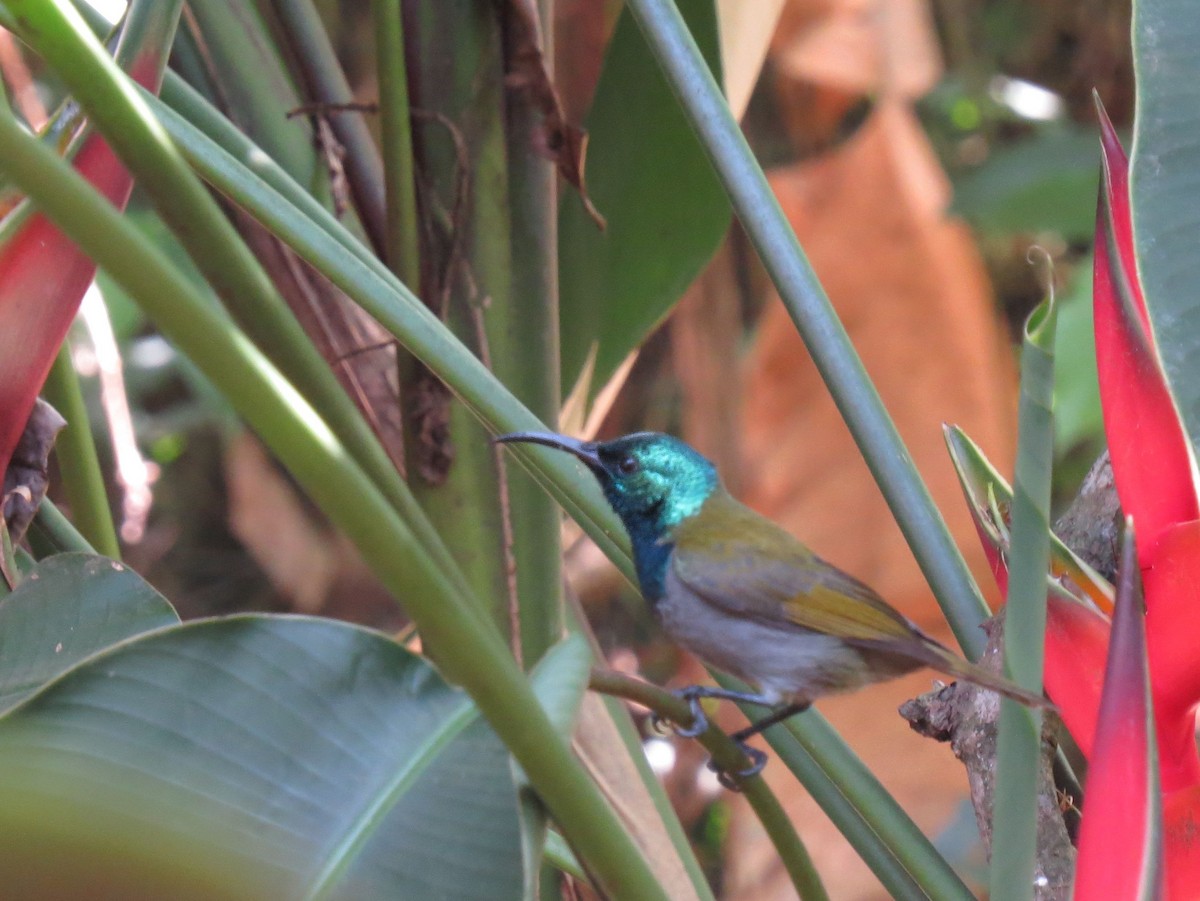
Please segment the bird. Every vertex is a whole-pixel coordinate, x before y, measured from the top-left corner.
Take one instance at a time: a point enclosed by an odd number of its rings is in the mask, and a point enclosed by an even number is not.
[[[1029,706],[1050,706],[1046,699],[958,656],[892,607],[870,587],[822,559],[788,531],[735,499],[724,487],[713,463],[680,439],[658,432],[638,432],[608,441],[583,441],[550,432],[523,431],[497,436],[496,442],[541,445],[571,454],[590,470],[630,538],[640,591],[668,638],[712,666],[758,688],[753,694],[696,684],[677,693],[689,703],[693,725],[675,729],[680,735],[695,736],[708,727],[699,698],[729,699],[768,708],[770,714],[731,736],[752,762],[738,777],[756,775],[766,764],[766,754],[746,743],[751,736],[806,709],[824,695],[850,691],[927,667],[1001,693]]]

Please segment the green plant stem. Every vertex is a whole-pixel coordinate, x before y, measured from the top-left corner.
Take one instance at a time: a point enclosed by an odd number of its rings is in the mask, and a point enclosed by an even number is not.
[[[1053,450],[1053,422],[1054,342],[1056,315],[1051,290],[1050,298],[1034,311],[1026,325],[1021,362],[1021,391],[1018,414],[1018,442],[1013,491],[1009,582],[1004,625],[1004,657],[1006,674],[1022,687],[1032,691],[1041,691],[1046,621],[1046,573],[1050,563],[1049,512]],[[1037,859],[1038,776],[1041,763],[1042,712],[1004,698],[1001,703],[997,748],[993,822],[991,897],[1000,901],[1017,901],[1031,897]]]
[[[978,625],[990,614],[965,564],[846,333],[805,256],[790,225],[672,0],[628,0],[628,4],[706,149],[740,219],[816,364],[966,655],[977,660],[987,642]]]
[[[386,188],[386,218],[385,261],[397,277],[414,291],[420,288],[420,264],[415,172],[402,8],[400,0],[371,0],[372,27],[375,33],[383,175]]]
[[[889,854],[921,889],[920,897],[969,901],[973,896],[950,866],[919,828],[837,732],[818,711],[811,710],[791,718],[765,733],[772,746],[786,763],[795,757],[794,742],[820,769],[821,779],[811,785],[804,779],[804,770],[793,770],[820,803],[823,797],[836,803],[821,806],[848,838],[855,834],[867,838],[855,821],[860,820],[874,837],[855,847],[869,863]],[[713,672],[718,685],[737,691],[747,691],[747,686],[734,678]],[[747,716],[760,717],[763,709],[747,705],[743,709]],[[883,869],[872,866],[877,875],[884,879]],[[854,818],[841,815],[853,810]]]
[[[561,835],[551,829],[547,835],[545,849],[545,857],[546,861],[561,872],[569,874],[584,883],[588,882],[587,876],[573,853]]]
[[[748,778],[731,775],[751,806],[780,856],[799,895],[804,901],[829,898],[806,849],[781,804],[759,774]],[[693,723],[689,705],[678,697],[649,683],[609,670],[593,670],[589,683],[591,690],[633,701],[651,709],[659,716],[686,727]],[[733,740],[714,724],[710,723],[697,739],[711,755],[712,763],[728,774],[735,774],[749,766],[750,761]]]
[[[413,74],[411,102],[430,116],[413,135],[426,189],[422,194],[426,228],[443,239],[431,241],[423,272],[422,295],[445,325],[504,383],[514,354],[512,340],[523,328],[513,317],[506,148],[500,111],[503,103],[503,62],[496,6],[488,4],[458,3],[408,3]],[[423,368],[411,383],[400,385],[412,491],[440,532],[455,535],[451,551],[493,619],[509,637],[517,657],[519,611],[512,560],[511,519],[500,474],[499,451],[489,444],[489,434],[465,405],[443,395]],[[423,424],[430,415],[438,426],[445,422],[445,439],[422,440]],[[527,356],[523,365],[536,368],[539,361]],[[445,461],[446,444],[452,446],[453,460]]]
[[[42,543],[50,549],[45,553],[38,553],[38,558],[42,559],[51,553],[78,552],[94,554],[98,552],[54,504],[48,499],[43,499],[31,524],[28,536],[31,543],[37,542]]]
[[[931,897],[900,863],[894,851],[886,845],[811,754],[794,738],[783,724],[766,729],[762,734],[780,760],[797,778],[883,885],[889,897],[898,901],[915,901]]]
[[[377,252],[383,256],[387,247],[387,212],[384,171],[378,150],[360,111],[344,110],[317,114],[326,116],[335,135],[345,152],[345,169],[356,209]],[[271,5],[284,30],[314,101],[332,107],[352,103],[355,99],[319,15],[309,0],[274,0]]]
[[[308,189],[321,183],[324,165],[316,150],[313,133],[305,118],[287,118],[284,113],[301,105],[300,94],[285,68],[255,0],[188,0],[189,17],[185,31],[203,46],[204,80],[196,83],[213,86],[229,116],[269,153],[272,160]],[[163,87],[170,81],[183,83],[176,73],[168,72]],[[84,3],[79,10],[87,17],[87,9]]]
[[[44,397],[67,419],[67,425],[58,435],[55,445],[64,491],[78,529],[98,552],[113,559],[120,559],[120,550],[104,479],[100,466],[78,377],[71,360],[69,340],[60,349],[43,388]]]
[[[509,360],[497,376],[533,413],[548,424],[558,421],[560,394],[557,173],[553,163],[534,151],[535,142],[546,124],[527,91],[510,91],[507,96],[509,193],[511,214],[512,320]],[[564,627],[560,541],[546,539],[559,534],[559,510],[550,497],[521,469],[506,466],[515,554],[521,647],[527,664],[537,660],[560,636]],[[535,7],[538,13],[542,59],[548,67],[553,59],[551,3],[544,0]],[[509,6],[508,17],[518,16],[515,4]],[[521,31],[510,24],[507,30],[510,36]],[[510,60],[518,48],[507,47]]]
[[[531,783],[606,891],[615,898],[666,898],[643,857],[554,728],[498,634],[471,612],[471,603],[429,558],[403,521],[312,408],[253,345],[156,249],[146,245],[137,232],[64,161],[29,136],[11,116],[0,115],[0,168],[33,199],[37,206],[135,298],[164,334],[188,354],[254,428],[332,522],[353,541],[385,586],[397,597],[402,597],[424,636],[441,649],[438,661],[447,677],[463,685],[526,772]]]

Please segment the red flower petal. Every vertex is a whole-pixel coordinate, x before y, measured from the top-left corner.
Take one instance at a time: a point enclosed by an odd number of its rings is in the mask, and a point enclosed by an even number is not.
[[[1128,163],[1109,121],[1101,109],[1104,179],[1098,206],[1094,274],[1095,341],[1105,430],[1113,465],[1114,478],[1124,512],[1136,521],[1139,538],[1139,562],[1143,568],[1153,565],[1151,551],[1164,531],[1174,524],[1200,519],[1191,447],[1173,403],[1153,341],[1135,269],[1128,191]]]
[[[1162,897],[1163,878],[1162,852],[1163,836],[1153,712],[1150,702],[1150,676],[1138,565],[1131,527],[1127,526],[1105,680],[1093,753],[1089,759],[1087,791],[1079,842],[1074,895],[1076,901]]]
[[[1193,521],[1169,528],[1150,551],[1155,564],[1142,572],[1147,603],[1146,620],[1147,640],[1152,668],[1153,699],[1158,726],[1158,739],[1163,790],[1169,792],[1200,784],[1200,762],[1195,739],[1195,708],[1200,696],[1200,656],[1197,652],[1196,636],[1200,630],[1200,581],[1197,577],[1197,564],[1200,560],[1200,522]]]
[[[5,471],[49,369],[95,273],[95,264],[43,216],[35,212],[0,250],[0,475]],[[151,2],[142,2],[130,10],[122,39],[127,35],[141,46],[134,48],[119,47],[118,54],[131,57],[128,68],[135,82],[158,89],[166,62],[164,50],[173,35],[178,13]],[[125,207],[133,184],[129,175],[99,133],[89,134],[74,160],[75,168],[119,209]]]
[[[1102,614],[1057,590],[1048,594],[1044,660],[1044,683],[1047,694],[1058,707],[1065,725],[1083,753],[1090,758],[1099,714],[1103,676],[1110,638],[1110,623]]]

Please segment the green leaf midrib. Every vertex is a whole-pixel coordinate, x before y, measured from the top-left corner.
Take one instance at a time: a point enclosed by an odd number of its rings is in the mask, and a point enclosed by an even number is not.
[[[369,801],[351,822],[342,840],[331,851],[312,883],[307,899],[314,901],[330,897],[330,893],[339,886],[361,851],[384,823],[388,812],[394,809],[405,795],[451,743],[479,718],[478,708],[464,694],[459,705],[421,745],[389,777],[381,789],[370,794]]]

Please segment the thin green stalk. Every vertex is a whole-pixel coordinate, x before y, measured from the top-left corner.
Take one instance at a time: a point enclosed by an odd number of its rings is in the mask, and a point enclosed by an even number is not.
[[[301,105],[301,97],[285,67],[255,0],[189,0],[188,8],[194,27],[186,30],[202,47],[207,70],[204,84],[212,84],[220,93],[221,106],[270,156],[272,160],[308,189],[325,182],[324,165],[316,149],[312,130],[304,118],[286,118],[286,112]],[[169,72],[166,81],[183,82]]]
[[[521,326],[513,319],[507,166],[502,118],[504,75],[496,6],[492,4],[458,3],[408,4],[414,14],[407,20],[413,52],[412,103],[427,114],[413,138],[423,174],[423,213],[429,240],[423,247],[422,295],[452,332],[504,383],[512,353],[511,337],[520,334]],[[499,450],[489,445],[489,435],[467,408],[441,392],[441,387],[423,368],[401,387],[411,490],[441,533],[455,536],[450,549],[491,616],[509,637],[518,656],[518,615],[509,514],[500,475]],[[445,430],[427,441],[428,423]]]
[[[319,104],[333,107],[353,103],[355,99],[320,17],[310,0],[273,0],[271,5],[291,46],[313,100]],[[376,144],[360,111],[344,110],[327,114],[332,131],[345,152],[345,170],[356,209],[377,252],[384,256],[387,246],[387,220],[384,170]]]
[[[628,0],[628,4],[692,123],[732,201],[735,210],[765,266],[934,593],[967,656],[976,660],[985,648],[985,636],[977,626],[990,614],[965,564],[846,333],[805,256],[790,225],[679,12],[671,0]]]
[[[512,302],[510,316],[512,337],[508,359],[496,359],[495,372],[502,382],[543,421],[554,424],[559,418],[560,394],[557,173],[553,163],[535,152],[534,147],[545,120],[528,91],[509,91],[507,100],[509,181],[511,220]],[[521,642],[527,666],[557,641],[563,630],[562,578],[558,507],[523,470],[508,466],[507,474],[517,570]],[[553,63],[553,2],[542,0],[527,7],[538,14],[538,35],[524,35],[526,39],[539,41],[542,59],[548,69]],[[511,46],[513,36],[525,33],[512,21],[522,4],[510,4],[508,11],[509,59],[521,48]]]
[[[423,634],[440,649],[439,661],[448,678],[462,684],[525,771],[536,790],[606,891],[615,898],[666,899],[643,857],[555,729],[497,633],[471,612],[471,603],[432,561],[401,519],[307,401],[226,317],[211,307],[199,290],[60,158],[23,131],[15,119],[0,115],[0,166],[53,221],[135,298],[164,334],[190,356],[255,429],[323,512],[353,541],[385,586],[396,596],[402,596]]]
[[[420,264],[415,172],[402,8],[401,0],[371,0],[372,23],[376,41],[375,51],[379,86],[379,108],[383,172],[386,191],[386,214],[385,259],[389,267],[401,280],[415,291],[420,286]]]
[[[587,876],[564,839],[557,832],[551,831],[547,834],[545,849],[545,861],[560,871],[568,874],[585,883],[589,882]]]
[[[823,797],[835,803],[821,806],[848,838],[857,835],[865,840],[862,848],[855,846],[881,879],[890,868],[877,866],[886,854],[892,856],[922,892],[916,896],[949,901],[970,901],[973,896],[944,858],[852,749],[818,711],[812,710],[794,717],[765,733],[769,742],[786,763],[796,757],[793,741],[819,768],[824,777],[811,784],[804,779],[804,770],[793,770],[820,803]],[[718,683],[733,690],[746,690],[746,685],[722,674],[714,674]],[[747,706],[745,710],[748,716],[761,717],[761,708]],[[860,821],[875,837],[870,839],[855,821]],[[837,803],[838,795],[844,803]]]
[[[53,553],[78,552],[94,554],[98,552],[56,506],[48,499],[43,499],[27,534],[29,541],[35,548],[39,560]]]
[[[806,901],[829,898],[804,845],[778,799],[759,774],[748,778],[733,776],[776,849],[800,897]],[[630,700],[649,708],[661,717],[684,726],[692,725],[692,716],[688,704],[680,698],[652,684],[609,670],[593,670],[589,683],[590,690]],[[749,766],[750,762],[738,745],[715,724],[710,723],[696,738],[710,754],[714,765],[727,774],[735,774]]]
[[[55,446],[65,493],[77,528],[100,553],[113,559],[120,559],[120,550],[104,479],[100,466],[78,377],[71,360],[69,339],[61,347],[43,388],[44,397],[66,418],[67,425],[58,435]]]
[[[0,598],[9,594],[19,585],[21,571],[17,564],[12,538],[6,523],[0,523],[0,560],[2,564],[3,575],[0,575]],[[10,577],[12,581],[11,586],[9,581]]]
[[[918,901],[931,898],[931,894],[920,886],[897,859],[894,853],[871,827],[820,765],[781,724],[767,729],[763,734],[780,761],[795,775],[849,843],[877,877],[890,898],[900,901]]]
[[[1009,583],[1004,625],[1004,657],[1006,674],[1022,687],[1038,693],[1042,687],[1046,605],[1046,575],[1050,558],[1049,510],[1054,431],[1053,424],[1054,341],[1056,318],[1052,291],[1048,299],[1032,313],[1026,325],[1021,364],[1021,391],[1018,415],[1018,443],[1013,492]],[[1002,698],[997,745],[996,780],[992,830],[991,897],[1000,901],[1017,901],[1032,897],[1037,855],[1038,778],[1041,759],[1042,712]]]

